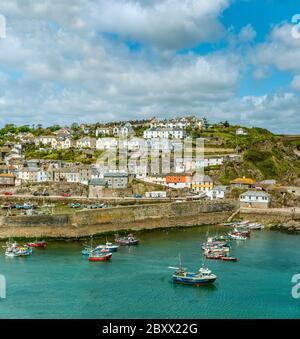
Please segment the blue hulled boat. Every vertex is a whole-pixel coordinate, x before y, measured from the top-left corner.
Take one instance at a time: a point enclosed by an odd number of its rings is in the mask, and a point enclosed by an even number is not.
[[[203,267],[201,267],[197,273],[185,271],[187,270],[181,266],[181,259],[179,255],[179,264],[180,262],[179,268],[175,267],[168,267],[175,270],[174,274],[172,276],[173,282],[178,283],[192,285],[198,286],[202,285],[206,285],[214,283],[217,278],[216,274],[211,273],[213,272],[207,268]]]
[[[89,255],[99,251],[94,248],[93,247],[93,238],[91,235],[91,240],[90,245],[86,244],[84,244],[84,249],[82,251],[82,255],[89,256]]]
[[[104,245],[98,245],[95,249],[95,250],[99,250],[106,249],[110,252],[117,252],[119,246],[109,242],[105,242],[107,243]]]
[[[179,283],[193,285],[197,286],[210,284],[214,283],[217,278],[217,276],[211,272],[212,271],[208,269],[203,267],[196,273],[184,271],[186,270],[182,268],[178,268],[174,273],[172,277],[174,282]]]

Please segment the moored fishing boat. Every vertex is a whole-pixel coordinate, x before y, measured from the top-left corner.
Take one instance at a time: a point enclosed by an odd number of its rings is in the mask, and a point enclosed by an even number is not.
[[[13,242],[7,242],[6,244],[5,251],[5,255],[9,257],[19,257],[28,256],[32,254],[32,248],[26,245],[21,246],[17,244],[19,243]]]
[[[262,224],[256,223],[250,223],[247,227],[248,229],[253,230],[260,230],[264,229],[264,226]]]
[[[216,244],[207,243],[203,243],[201,247],[203,251],[209,251],[207,250],[214,251],[229,251],[230,249],[231,248],[227,245],[215,243]]]
[[[99,250],[106,249],[110,252],[115,252],[117,251],[119,246],[118,245],[114,245],[114,244],[110,242],[106,242],[106,244],[104,245],[98,245],[95,249],[95,250]]]
[[[229,248],[208,248],[204,250],[204,254],[216,254],[227,255],[229,252]]]
[[[246,237],[250,238],[251,234],[251,231],[250,230],[246,230],[243,226],[242,228],[237,227],[230,233],[235,233],[239,235],[242,235]]]
[[[244,241],[248,239],[247,237],[239,233],[235,232],[231,232],[228,234],[230,238],[236,240],[240,240]]]
[[[219,236],[221,237],[215,236],[215,237],[211,237],[207,239],[207,244],[210,245],[208,244],[216,245],[229,246],[228,243],[228,237],[227,235],[225,239],[225,236]]]
[[[214,283],[217,278],[216,274],[211,273],[213,272],[207,268],[201,267],[197,273],[191,272],[186,271],[181,265],[181,261],[180,264],[179,268],[175,267],[168,267],[176,270],[172,276],[173,282],[183,284],[185,284],[197,286],[210,284]]]
[[[135,238],[132,234],[128,234],[130,235],[124,237],[120,237],[117,235],[116,234],[115,242],[120,245],[129,245],[129,246],[133,245],[137,245],[139,244],[139,240]]]
[[[223,256],[221,255],[223,254],[216,254],[210,253],[212,254],[205,254],[205,258],[207,259],[216,260],[221,260]]]
[[[93,253],[95,252],[99,252],[97,251],[93,248],[93,236],[89,237],[91,238],[90,245],[86,244],[84,244],[84,249],[82,251],[82,255],[88,256]]]
[[[217,236],[213,237],[213,241],[218,242],[220,242],[227,243],[228,237],[226,234],[225,236],[223,235],[219,236]]]
[[[228,223],[219,224],[221,225],[231,227],[229,226],[233,226],[237,223],[232,222],[228,222]]]
[[[27,246],[31,247],[44,248],[47,246],[47,242],[44,240],[39,240],[41,241],[35,240],[36,241],[27,243]]]
[[[89,255],[95,250],[92,249],[87,247],[82,250],[82,255],[88,256]]]
[[[111,259],[112,257],[112,253],[105,249],[100,250],[102,251],[95,251],[90,253],[88,260],[91,261],[107,261]]]

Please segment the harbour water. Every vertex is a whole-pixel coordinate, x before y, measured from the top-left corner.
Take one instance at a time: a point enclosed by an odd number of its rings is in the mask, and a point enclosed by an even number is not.
[[[110,262],[89,263],[86,257],[81,256],[82,242],[50,242],[48,249],[35,249],[32,256],[25,258],[5,258],[2,248],[0,258],[0,274],[5,275],[7,287],[7,299],[0,299],[0,318],[300,318],[300,299],[293,299],[291,292],[293,285],[291,281],[293,275],[300,272],[300,236],[268,231],[254,231],[250,240],[242,242],[232,242],[231,255],[238,257],[239,262],[206,261],[205,264],[219,277],[214,285],[198,287],[177,285],[172,282],[172,271],[167,266],[178,266],[178,253],[181,254],[183,265],[191,271],[197,271],[202,264],[203,259],[200,245],[206,240],[207,227],[140,233],[141,245],[134,247],[121,247]],[[210,235],[226,233],[227,228],[210,227]]]

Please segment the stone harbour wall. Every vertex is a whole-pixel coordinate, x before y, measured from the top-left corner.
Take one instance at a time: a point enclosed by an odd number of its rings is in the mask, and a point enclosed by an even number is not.
[[[22,216],[1,217],[0,222],[0,238],[5,238],[9,236],[22,237],[60,237],[71,238],[82,237],[90,235],[125,230],[133,230],[135,231],[147,229],[174,227],[187,227],[221,223],[226,221],[229,216],[237,209],[237,204],[233,201],[205,201],[183,202],[115,207],[105,209],[76,211],[66,214]]]

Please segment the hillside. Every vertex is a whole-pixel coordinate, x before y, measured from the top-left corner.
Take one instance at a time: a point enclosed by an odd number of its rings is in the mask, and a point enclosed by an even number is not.
[[[243,176],[255,178],[256,180],[275,179],[284,184],[295,184],[300,177],[300,164],[299,151],[300,141],[296,140],[288,140],[281,136],[277,136],[264,129],[258,128],[245,128],[248,134],[247,136],[239,136],[233,135],[233,127],[225,128],[220,127],[214,131],[210,137],[219,137],[222,141],[222,146],[234,148],[243,155],[243,162],[239,163],[226,163],[217,170],[213,170],[208,173],[221,183],[227,184],[235,178]]]

